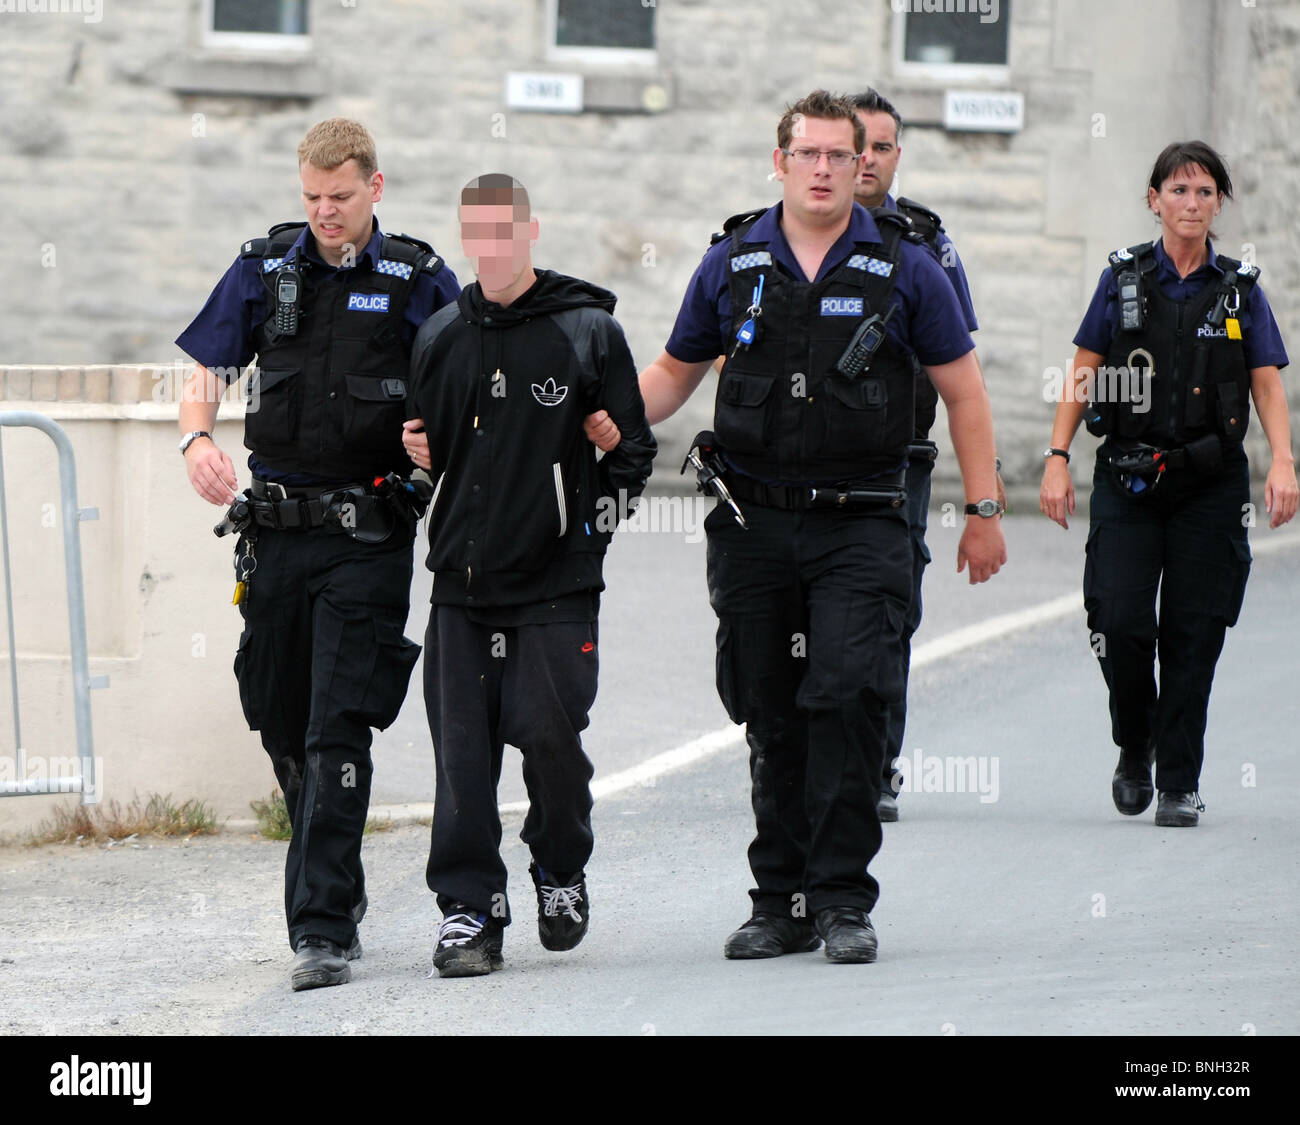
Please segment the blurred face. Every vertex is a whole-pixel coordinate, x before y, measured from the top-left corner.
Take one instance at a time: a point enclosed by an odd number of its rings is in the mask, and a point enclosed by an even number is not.
[[[811,225],[832,225],[845,219],[851,209],[860,162],[856,158],[843,167],[833,166],[825,154],[831,152],[855,154],[853,125],[848,120],[803,117],[788,146],[791,152],[821,151],[813,163],[804,163],[784,154],[779,148],[774,150],[773,157],[776,178],[783,182],[783,200],[785,213]]]
[[[537,237],[538,223],[536,219],[517,215],[513,203],[499,204],[462,204],[461,209],[461,245],[466,257],[470,260],[483,288],[492,291],[506,289],[531,266],[531,246]]]
[[[896,123],[891,115],[883,112],[871,113],[858,110],[858,116],[867,131],[860,178],[855,190],[856,201],[866,207],[881,206],[894,181],[901,150],[897,140]]]
[[[367,180],[362,176],[354,159],[350,159],[333,170],[324,170],[307,163],[299,165],[304,207],[309,225],[322,257],[331,264],[338,266],[351,247],[353,255],[359,253],[371,236],[373,205],[382,199],[383,175],[377,171]]]
[[[1222,200],[1213,177],[1199,165],[1188,165],[1176,171],[1165,180],[1158,191],[1149,188],[1148,202],[1153,212],[1160,217],[1165,236],[1188,241],[1203,242],[1208,236],[1211,224],[1220,209]]]

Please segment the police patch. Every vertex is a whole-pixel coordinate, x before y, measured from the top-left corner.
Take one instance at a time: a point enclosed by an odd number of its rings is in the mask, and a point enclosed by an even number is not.
[[[347,310],[354,311],[387,312],[389,308],[389,294],[368,294],[353,292],[348,295]]]
[[[822,297],[820,305],[820,316],[863,316],[863,297]]]

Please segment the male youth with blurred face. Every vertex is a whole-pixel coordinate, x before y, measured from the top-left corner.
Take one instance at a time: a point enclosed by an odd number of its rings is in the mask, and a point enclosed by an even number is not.
[[[426,702],[436,761],[435,809],[426,879],[443,913],[433,960],[442,977],[478,976],[503,967],[503,933],[510,920],[496,798],[505,743],[519,747],[531,806],[520,835],[531,851],[541,943],[549,950],[572,950],[588,931],[589,900],[584,869],[593,849],[590,782],[593,770],[580,742],[597,689],[597,622],[603,558],[618,517],[643,490],[656,448],[646,420],[634,365],[607,289],[531,265],[538,226],[522,184],[504,174],[475,178],[461,191],[461,244],[479,279],[421,329],[412,358],[410,412],[405,441],[413,459],[441,480],[430,520],[427,566],[435,573],[424,669]],[[619,447],[598,462],[583,432],[584,416],[597,407],[607,411],[624,435]]]

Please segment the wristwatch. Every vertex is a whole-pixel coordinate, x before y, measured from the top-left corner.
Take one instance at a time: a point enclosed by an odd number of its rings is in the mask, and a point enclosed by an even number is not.
[[[183,436],[179,443],[178,448],[183,455],[194,441],[202,437],[212,440],[211,433],[204,431],[192,431]]]
[[[1004,507],[995,499],[983,499],[974,503],[967,503],[964,510],[966,515],[977,515],[983,518],[990,518],[1004,513]]]
[[[1059,456],[1064,458],[1068,465],[1071,456],[1067,450],[1055,447],[1048,447],[1043,454],[1045,460],[1053,456]]]

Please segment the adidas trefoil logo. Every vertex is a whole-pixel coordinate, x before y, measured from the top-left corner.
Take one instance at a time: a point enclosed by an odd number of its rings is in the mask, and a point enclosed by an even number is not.
[[[556,406],[563,402],[569,389],[566,385],[557,387],[554,378],[548,378],[544,384],[540,385],[535,383],[531,385],[532,394],[538,402],[545,406]]]

